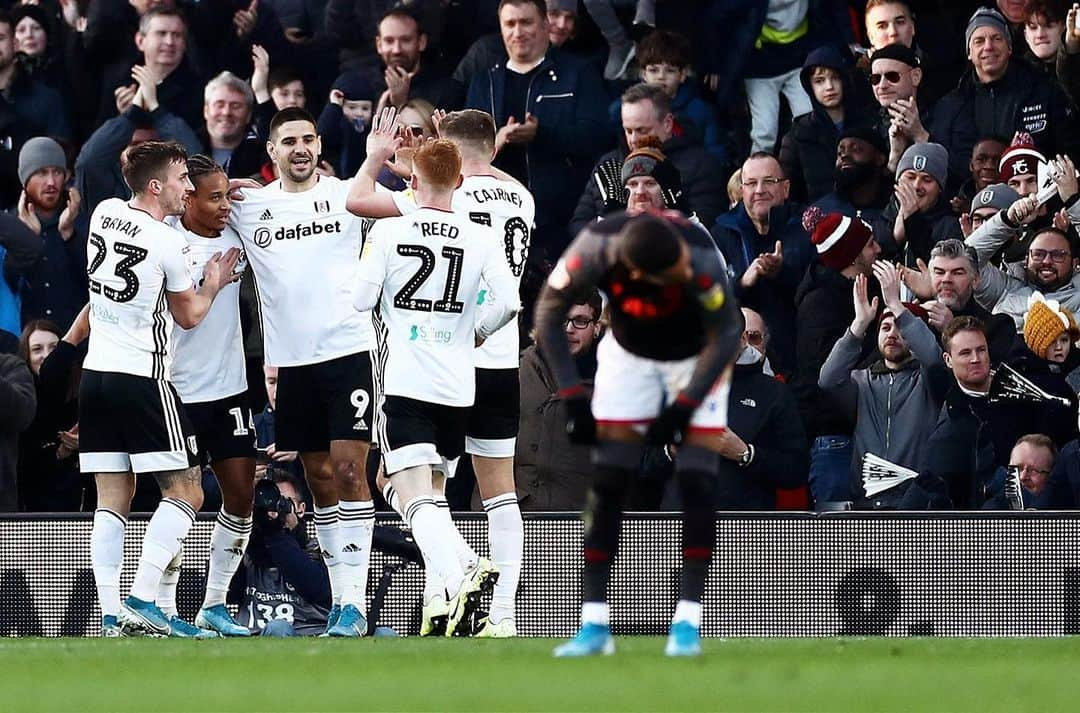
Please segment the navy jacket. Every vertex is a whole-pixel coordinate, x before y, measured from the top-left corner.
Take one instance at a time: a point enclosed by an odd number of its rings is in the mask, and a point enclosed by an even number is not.
[[[86,266],[86,250],[89,222],[89,218],[84,214],[77,217],[74,232],[70,239],[65,241],[61,236],[58,227],[60,210],[50,219],[41,218],[42,228],[40,239],[42,246],[42,255],[32,268],[25,272],[22,288],[22,319],[24,324],[33,319],[45,318],[53,321],[65,332],[88,300]]]
[[[815,249],[801,222],[803,207],[789,202],[773,208],[770,214],[770,227],[768,235],[758,235],[742,203],[717,219],[711,232],[727,263],[739,304],[757,310],[768,324],[772,339],[773,364],[779,373],[789,373],[795,368],[796,292],[816,254]],[[739,285],[740,278],[755,258],[764,253],[773,252],[776,240],[782,242],[783,266],[775,278],[761,278],[753,288],[745,289]]]
[[[550,47],[530,85],[526,107],[538,120],[537,137],[526,147],[527,175],[524,182],[533,195],[537,206],[536,217],[538,228],[566,225],[594,161],[613,142],[606,123],[607,94],[598,71],[593,65]],[[469,88],[466,106],[492,113],[497,127],[505,126],[508,119],[504,98],[507,70],[505,62],[499,62],[485,72],[475,75]]]

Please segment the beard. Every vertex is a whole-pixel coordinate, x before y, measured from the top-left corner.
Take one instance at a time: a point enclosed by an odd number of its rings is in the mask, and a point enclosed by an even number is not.
[[[1036,270],[1029,267],[1025,267],[1025,275],[1028,282],[1041,290],[1048,292],[1056,291],[1071,281],[1072,277],[1071,272],[1062,277],[1055,276],[1053,279],[1047,280],[1041,277]]]
[[[834,173],[835,186],[838,193],[847,194],[864,184],[872,182],[876,179],[878,170],[875,165],[867,163],[853,163],[850,169],[835,168]]]

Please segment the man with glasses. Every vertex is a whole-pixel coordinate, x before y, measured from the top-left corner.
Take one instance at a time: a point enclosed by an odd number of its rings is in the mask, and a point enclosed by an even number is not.
[[[1012,449],[1007,467],[1000,471],[989,487],[990,497],[983,505],[983,509],[1011,510],[1049,509],[1058,506],[1050,502],[1053,490],[1050,486],[1051,477],[1058,455],[1058,450],[1053,440],[1046,435],[1037,433],[1022,436]]]
[[[924,120],[916,99],[916,94],[923,78],[923,71],[916,53],[909,47],[899,43],[884,46],[875,52],[871,61],[870,82],[874,96],[881,108],[877,128],[882,137],[889,142],[890,152],[889,169],[894,170],[903,151],[914,142],[927,142],[930,136],[925,127]]]
[[[1013,61],[1012,37],[1006,19],[994,9],[980,7],[969,20],[965,34],[965,48],[973,68],[963,76],[958,86],[936,104],[929,128],[935,140],[945,146],[951,158],[949,168],[950,186],[958,186],[968,172],[967,161],[976,138],[983,136],[1011,137],[1018,131],[1030,133],[1037,149],[1047,157],[1063,151],[1070,145],[1068,136],[1072,122],[1069,116],[1069,104],[1060,86],[1043,72],[1022,61]]]
[[[1017,239],[1031,222],[1036,219],[1039,206],[1036,196],[1027,196],[1016,201],[1009,207],[986,221],[967,238],[966,243],[976,251],[980,267],[980,281],[975,293],[976,301],[991,312],[1008,314],[1020,330],[1030,295],[1037,291],[1075,312],[1080,307],[1080,282],[1070,234],[1052,225],[1034,229],[1023,263],[1023,275],[1009,274],[998,269],[991,261],[1007,243]],[[1074,225],[1080,223],[1080,191],[1073,162],[1067,157],[1058,157],[1063,170],[1054,178],[1058,195],[1065,207],[1070,223]]]
[[[740,303],[757,310],[774,329],[774,367],[781,373],[791,372],[795,365],[795,292],[814,256],[814,249],[802,224],[802,208],[789,200],[789,184],[777,159],[767,153],[759,152],[751,155],[741,167],[742,202],[718,218],[711,232],[725,259]]]

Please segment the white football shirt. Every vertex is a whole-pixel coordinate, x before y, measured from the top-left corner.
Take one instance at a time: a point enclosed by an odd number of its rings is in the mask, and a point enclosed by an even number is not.
[[[378,313],[387,330],[384,393],[450,406],[471,406],[475,396],[475,338],[478,310],[476,297],[482,280],[504,294],[513,294],[512,305],[518,305],[514,279],[502,254],[501,242],[491,228],[471,222],[461,214],[423,207],[406,216],[379,220],[370,230],[360,264],[359,280],[382,287]]]
[[[245,361],[239,306],[240,285],[239,281],[229,283],[219,291],[209,311],[200,323],[189,331],[177,325],[173,331],[173,355],[170,380],[184,403],[200,403],[222,399],[245,392],[247,388]],[[189,273],[197,286],[201,286],[206,263],[217,253],[224,253],[232,248],[242,249],[241,241],[232,228],[226,227],[219,237],[206,237],[198,235],[184,228],[178,217],[168,217],[165,222],[180,233],[188,244],[187,261]],[[242,253],[235,271],[240,274],[246,267],[246,259]]]
[[[346,211],[346,200],[351,183],[322,175],[314,187],[298,194],[284,191],[279,180],[259,189],[243,189],[244,201],[233,201],[231,223],[242,240],[255,279],[263,328],[265,363],[280,367],[313,364],[372,349],[376,345],[370,314],[357,312],[352,305],[361,248],[361,219]]]
[[[168,307],[166,292],[182,292],[194,286],[187,267],[187,244],[179,233],[141,209],[133,208],[121,199],[111,198],[99,203],[91,217],[87,248],[90,313],[90,338],[84,368],[104,372],[117,372],[158,379],[167,379],[170,371],[170,337],[175,323]]]
[[[535,217],[534,199],[527,189],[515,181],[508,181],[489,175],[472,175],[464,178],[462,184],[453,194],[452,209],[476,223],[492,227],[501,240],[504,258],[515,279],[515,290],[519,290],[521,278],[525,269]],[[485,341],[476,351],[476,367],[488,369],[519,368],[519,329],[517,316]],[[398,211],[407,216],[417,209],[412,190],[392,193]],[[489,308],[497,298],[491,285],[482,284],[477,300],[482,309]]]

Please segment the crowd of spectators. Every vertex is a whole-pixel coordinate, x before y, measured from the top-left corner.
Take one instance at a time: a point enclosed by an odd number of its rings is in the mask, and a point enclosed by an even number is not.
[[[348,177],[361,165],[373,114],[391,104],[415,136],[433,136],[432,109],[478,108],[493,114],[498,129],[496,165],[529,187],[538,207],[522,294],[528,308],[547,273],[578,230],[614,212],[675,208],[711,234],[726,263],[746,324],[732,382],[728,461],[716,483],[717,508],[1042,508],[1080,505],[1075,312],[1080,306],[1080,200],[1072,157],[1080,157],[1080,10],[1059,0],[289,0],[7,0],[0,8],[0,511],[91,510],[95,496],[77,468],[79,336],[67,333],[86,298],[87,218],[103,199],[128,196],[119,157],[130,144],[160,137],[214,157],[232,177],[276,178],[264,146],[273,113],[297,105],[319,117],[321,173]],[[521,429],[516,458],[519,498],[526,509],[580,509],[590,456],[563,435],[564,410],[543,354],[525,340],[521,363]],[[251,285],[245,285],[244,320],[252,405],[259,417],[260,473],[298,472],[294,455],[273,448],[275,368],[264,365]],[[565,327],[582,374],[595,372],[595,346],[605,327],[597,294],[571,310]],[[640,507],[674,507],[663,484],[671,469],[664,453],[650,453],[641,467]],[[379,177],[388,189],[406,185],[397,161]]]

